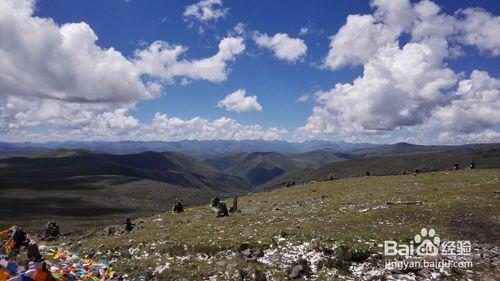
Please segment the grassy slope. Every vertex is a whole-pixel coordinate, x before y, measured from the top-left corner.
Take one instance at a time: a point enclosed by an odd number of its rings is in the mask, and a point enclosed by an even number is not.
[[[218,170],[219,171],[224,172],[228,172],[228,170],[237,165],[242,161],[249,155],[249,153],[241,152],[229,152],[231,153],[227,153],[220,155],[215,156],[204,160],[205,163]]]
[[[500,145],[495,144],[483,147],[463,148],[446,151],[441,151],[421,153],[414,153],[391,156],[383,156],[353,159],[335,162],[326,165],[318,169],[313,169],[294,171],[289,172],[275,178],[264,184],[263,188],[269,188],[281,186],[287,182],[295,181],[298,183],[307,183],[311,181],[319,181],[328,179],[329,175],[332,174],[338,178],[354,177],[364,175],[367,170],[373,175],[395,175],[400,174],[404,170],[408,173],[412,173],[414,168],[419,168],[422,172],[442,170],[450,170],[455,162],[459,163],[461,169],[468,167],[471,160],[474,160],[477,168],[500,168]]]
[[[24,188],[3,189],[0,193],[0,230],[15,224],[19,224],[31,231],[40,231],[47,221],[54,220],[64,225],[64,232],[117,223],[129,216],[133,218],[150,215],[154,213],[170,210],[172,203],[177,198],[181,199],[186,205],[199,205],[210,199],[212,195],[205,191],[191,188],[185,188],[155,181],[117,176],[82,176],[69,179],[57,184],[52,183],[49,188],[35,185]],[[66,190],[71,187],[71,191]]]
[[[256,185],[262,184],[288,171],[304,168],[308,165],[307,163],[293,159],[285,155],[275,152],[255,152],[250,154],[238,153],[226,154],[209,159],[206,159],[205,162],[222,171],[229,174],[241,177]]]
[[[318,168],[328,163],[336,161],[341,161],[347,159],[351,156],[350,154],[328,149],[324,149],[322,150],[318,150],[290,155],[290,158],[307,164],[307,167],[313,167]]]
[[[434,227],[441,237],[447,239],[470,239],[477,242],[500,244],[500,206],[494,192],[500,189],[500,170],[468,170],[454,172],[433,172],[419,175],[367,177],[338,180],[265,192],[242,197],[239,202],[241,213],[231,217],[217,219],[206,206],[189,209],[184,214],[172,214],[166,213],[144,219],[144,228],[120,237],[106,237],[96,234],[89,239],[82,241],[83,252],[95,254],[96,246],[102,244],[97,256],[116,260],[116,270],[134,275],[148,275],[156,266],[164,264],[168,255],[175,256],[195,255],[199,253],[210,253],[222,262],[210,263],[190,257],[184,260],[170,259],[170,267],[163,272],[163,277],[184,276],[193,279],[200,279],[219,272],[229,271],[227,264],[237,263],[239,268],[259,268],[265,272],[268,268],[264,265],[227,256],[225,251],[236,251],[245,241],[255,248],[268,248],[279,233],[286,233],[289,241],[298,243],[314,239],[325,245],[334,240],[355,247],[369,247],[352,239],[358,237],[377,243],[387,239],[404,241],[409,240],[423,227]],[[364,212],[359,210],[383,205],[387,202],[419,200],[425,204],[405,206],[398,205]],[[140,252],[129,255],[129,247],[137,247]],[[381,251],[376,247],[369,250],[376,252]],[[147,252],[150,256],[139,256]]]

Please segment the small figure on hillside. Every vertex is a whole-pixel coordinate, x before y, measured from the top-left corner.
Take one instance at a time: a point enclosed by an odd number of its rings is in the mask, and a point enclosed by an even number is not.
[[[57,238],[60,236],[60,232],[59,227],[56,222],[51,221],[53,222],[47,222],[45,232],[43,238],[46,239],[52,240]]]
[[[229,216],[228,210],[226,204],[224,202],[220,201],[217,210],[218,208],[217,216],[215,217],[222,217]]]
[[[129,232],[133,231],[134,224],[132,223],[130,218],[126,218],[124,224],[125,229],[128,233]]]
[[[218,197],[216,197],[212,199],[209,206],[211,207],[209,208],[217,208],[219,204],[220,200]]]
[[[365,176],[370,176],[371,175],[370,171],[367,170],[365,173]]]
[[[331,181],[336,179],[332,173],[330,173],[328,179],[329,180]]]
[[[12,238],[14,243],[13,246],[13,248],[18,248],[22,246],[26,246],[28,245],[30,240],[29,239],[26,232],[22,229],[23,228],[18,227],[13,234]]]
[[[469,165],[470,170],[471,169],[475,169],[475,162],[473,161],[471,161]]]
[[[30,241],[29,245],[27,247],[27,251],[28,261],[31,262],[43,262],[43,258],[41,254],[40,253],[38,245],[33,241]]]
[[[406,175],[406,171],[404,169],[401,173],[402,175]]]
[[[458,163],[454,163],[453,166],[453,170],[459,170],[459,164]]]
[[[12,242],[13,242],[10,247],[10,251],[7,251],[3,254],[7,254],[11,256],[15,256],[20,253],[19,252],[22,246],[26,247],[29,245],[30,241],[26,233],[22,228],[19,227],[15,229],[15,230],[12,234]]]
[[[238,197],[236,194],[233,199],[233,204],[231,208],[230,206],[229,213],[231,213],[232,214],[237,212],[238,208]]]
[[[413,174],[416,175],[421,171],[417,168],[416,169],[415,167],[414,172]]]
[[[180,200],[176,200],[173,205],[172,210],[175,213],[180,213],[184,211],[182,202]]]

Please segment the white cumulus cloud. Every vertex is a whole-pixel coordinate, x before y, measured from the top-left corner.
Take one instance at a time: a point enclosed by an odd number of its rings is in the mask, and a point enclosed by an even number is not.
[[[429,137],[441,142],[451,140],[454,136],[462,142],[472,141],[477,142],[482,136],[486,142],[496,138],[495,129],[500,123],[497,112],[500,107],[500,84],[498,78],[492,77],[485,71],[473,70],[468,80],[447,66],[446,59],[458,58],[466,52],[460,46],[467,45],[476,47],[480,53],[495,56],[499,54],[500,42],[500,30],[499,17],[477,8],[460,10],[453,15],[442,14],[440,7],[431,1],[422,1],[414,4],[407,0],[376,0],[371,2],[375,13],[367,15],[349,15],[347,21],[331,39],[329,51],[324,62],[325,67],[336,70],[344,66],[363,65],[363,74],[350,83],[336,84],[334,88],[316,93],[316,104],[306,125],[296,131],[298,136],[315,137],[335,134],[348,139],[377,140],[396,138],[419,140]],[[402,34],[410,35],[410,41],[400,46],[399,40]],[[405,136],[398,138],[396,132]]]
[[[34,1],[12,0],[0,1],[0,59],[0,95],[33,96],[77,102],[129,102],[156,97],[158,93],[157,85],[143,83],[140,78],[141,73],[135,68],[133,63],[113,48],[104,49],[96,45],[97,37],[91,28],[85,23],[71,23],[60,26],[50,19],[33,17]]]
[[[341,27],[335,35],[330,37],[330,48],[324,62],[325,66],[331,69],[337,69],[344,66],[363,64],[367,62],[382,48],[394,42],[404,30],[408,29],[415,16],[410,3],[406,0],[386,1],[388,0],[377,0],[370,3],[376,10],[374,15],[349,15],[345,25]]]
[[[269,36],[266,34],[255,33],[253,37],[254,40],[257,45],[262,48],[266,48],[273,51],[274,55],[278,58],[290,62],[295,62],[306,55],[308,49],[305,43],[302,39],[289,37],[287,33],[278,33],[272,36]]]
[[[147,49],[139,50],[135,52],[136,59],[135,64],[140,71],[167,82],[173,82],[173,77],[185,77],[196,80],[201,79],[213,82],[221,82],[227,79],[228,73],[228,64],[246,49],[242,37],[226,37],[220,41],[218,47],[219,49],[217,53],[210,57],[196,60],[179,60],[179,56],[186,52],[188,48],[178,45],[171,45],[163,41],[157,41],[151,44]]]
[[[131,57],[127,57],[113,47],[103,48],[97,45],[98,37],[89,25],[83,22],[59,24],[48,18],[40,18],[33,15],[36,1],[22,0],[0,0],[0,132],[5,133],[38,126],[48,125],[62,129],[80,131],[81,136],[86,133],[90,136],[98,131],[123,131],[132,129],[139,125],[139,121],[127,113],[138,101],[157,98],[166,84],[174,83],[177,77],[183,85],[195,80],[205,80],[216,83],[226,80],[229,73],[230,63],[246,49],[241,37],[224,37],[219,43],[217,52],[210,57],[195,59],[183,58],[189,49],[185,46],[173,45],[163,41],[156,41],[146,48],[135,51]]]
[[[452,101],[445,105],[437,107],[434,111],[432,117],[429,121],[432,128],[440,128],[446,131],[454,131],[464,133],[471,133],[479,129],[490,128],[500,124],[500,80],[489,76],[487,72],[474,70],[470,75],[470,79],[466,79],[459,82],[457,91],[450,97]]]
[[[434,50],[425,45],[417,43],[406,44],[402,50],[396,45],[388,46],[380,51],[376,57],[365,64],[363,76],[357,78],[350,84],[338,84],[329,91],[317,94],[318,105],[332,115],[332,121],[340,127],[347,125],[352,129],[351,123],[365,130],[392,130],[400,126],[410,126],[422,123],[437,104],[444,102],[445,98],[442,91],[450,88],[455,84],[457,79],[454,72],[444,66],[439,58],[434,55]],[[322,110],[320,114],[326,114]]]
[[[263,139],[267,140],[278,139],[286,130],[274,128],[266,130],[259,125],[244,125],[240,124],[233,119],[225,117],[213,120],[209,120],[198,117],[186,120],[175,117],[171,118],[164,114],[157,113],[154,118],[148,130],[150,134],[149,138],[162,140],[166,139],[171,140],[194,139],[202,140],[215,139],[240,140],[253,139]]]
[[[219,101],[217,105],[219,107],[224,108],[229,111],[241,112],[262,111],[263,107],[259,104],[257,100],[257,96],[246,96],[246,91],[242,89],[239,89],[228,95],[222,100]]]
[[[481,51],[496,56],[500,56],[500,16],[495,16],[484,10],[476,8],[470,8],[458,11],[457,15],[459,19],[457,24],[460,31],[458,39],[461,43],[477,47]]]

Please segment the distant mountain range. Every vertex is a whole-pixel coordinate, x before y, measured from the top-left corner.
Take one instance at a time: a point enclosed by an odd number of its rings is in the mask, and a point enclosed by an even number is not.
[[[376,147],[378,145],[366,143],[356,143],[317,141],[294,142],[280,141],[246,140],[241,141],[219,140],[207,140],[203,141],[193,140],[186,140],[182,141],[169,142],[157,141],[128,141],[106,142],[99,141],[95,142],[79,142],[75,141],[61,142],[31,143],[32,142],[18,143],[0,143],[0,157],[25,156],[29,157],[38,155],[54,149],[79,150],[86,150],[111,154],[132,154],[147,151],[154,151],[158,152],[169,151],[179,152],[190,156],[203,159],[222,154],[232,152],[244,152],[248,153],[257,152],[276,152],[286,154],[298,153],[322,149],[341,150],[349,150]]]
[[[102,143],[86,142],[46,143],[36,147],[31,144],[0,144],[0,151],[5,157],[18,154],[26,156],[0,159],[0,181],[14,186],[25,180],[27,184],[39,181],[46,183],[55,182],[80,176],[102,176],[115,175],[125,177],[151,180],[185,188],[194,188],[213,193],[233,194],[252,191],[261,186],[267,187],[278,186],[294,181],[303,182],[326,179],[331,174],[337,177],[349,177],[362,175],[368,170],[377,175],[384,175],[418,168],[429,171],[450,168],[453,161],[459,161],[463,166],[467,161],[476,160],[480,167],[500,167],[498,155],[499,144],[477,144],[457,146],[428,146],[403,143],[376,146],[365,144],[358,144],[319,142],[300,143],[255,141],[187,141],[174,143],[154,142],[118,142]],[[118,151],[141,150],[149,148],[159,150],[164,147],[174,147],[178,150],[189,152],[199,157],[193,157],[174,151],[145,151],[129,154],[113,154],[102,152],[106,150]],[[252,151],[256,149],[269,149],[273,147],[289,153],[273,151]],[[327,147],[321,149],[304,152],[292,153],[314,147]]]

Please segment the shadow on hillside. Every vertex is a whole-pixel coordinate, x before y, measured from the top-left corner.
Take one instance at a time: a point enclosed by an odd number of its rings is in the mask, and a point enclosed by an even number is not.
[[[72,217],[77,216],[87,217],[96,216],[106,216],[121,213],[130,213],[135,210],[124,208],[118,208],[100,205],[77,198],[58,198],[54,197],[36,198],[22,198],[0,197],[0,217],[13,216],[20,219],[25,218],[32,218],[44,216]]]
[[[97,190],[112,186],[125,184],[142,180],[137,178],[118,176],[80,176],[78,177],[74,177],[58,179],[50,178],[51,179],[43,178],[6,178],[2,179],[2,189],[18,189],[16,188],[29,189],[38,191],[47,190],[66,190],[71,189],[72,191],[83,190]]]

